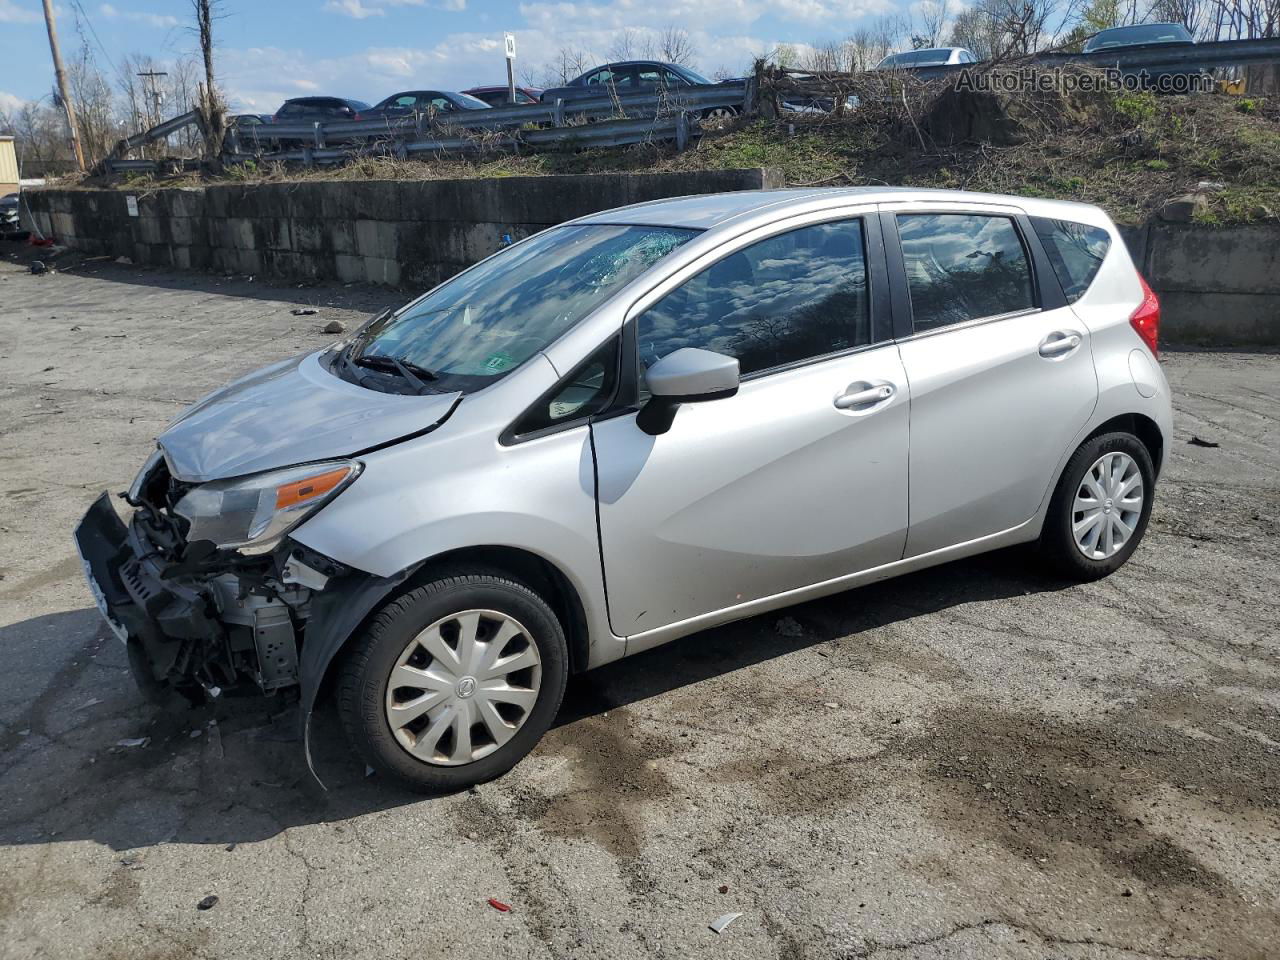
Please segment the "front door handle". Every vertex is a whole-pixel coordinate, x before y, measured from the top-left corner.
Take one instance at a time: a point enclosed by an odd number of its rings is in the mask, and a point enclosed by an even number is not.
[[[1082,342],[1082,337],[1074,331],[1058,331],[1051,334],[1040,343],[1038,352],[1042,357],[1051,358],[1063,356],[1077,349]]]
[[[882,384],[871,387],[844,393],[834,399],[834,406],[838,409],[845,410],[876,403],[889,399],[893,396],[895,389],[892,384]]]

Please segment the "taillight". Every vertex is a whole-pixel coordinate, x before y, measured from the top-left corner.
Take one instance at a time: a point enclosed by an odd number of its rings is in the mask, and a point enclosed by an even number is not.
[[[1139,273],[1138,277],[1143,293],[1143,300],[1130,318],[1130,324],[1149,349],[1154,357],[1158,357],[1158,337],[1160,317],[1160,306],[1158,297]]]

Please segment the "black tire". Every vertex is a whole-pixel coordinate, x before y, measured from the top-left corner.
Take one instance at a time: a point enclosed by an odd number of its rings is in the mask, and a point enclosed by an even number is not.
[[[1082,444],[1068,461],[1051,500],[1039,541],[1039,551],[1046,564],[1055,572],[1070,579],[1084,582],[1096,580],[1112,574],[1127,561],[1141,541],[1148,523],[1155,493],[1155,472],[1148,449],[1136,436],[1122,432],[1114,432],[1095,437]],[[1142,477],[1143,500],[1138,520],[1132,533],[1118,552],[1104,559],[1094,559],[1086,556],[1077,545],[1072,531],[1074,516],[1072,510],[1076,494],[1084,480],[1086,474],[1101,457],[1112,452],[1124,453],[1134,461]]]
[[[560,622],[546,602],[535,591],[497,571],[476,568],[441,577],[391,600],[380,609],[344,658],[337,679],[338,712],[352,746],[372,769],[412,791],[445,794],[502,776],[531,751],[554,720],[562,701],[569,672],[568,646]],[[528,640],[537,647],[542,673],[537,699],[513,737],[495,751],[475,761],[457,766],[436,765],[416,758],[397,740],[385,715],[386,685],[394,664],[414,636],[433,623],[454,613],[481,608],[509,615],[526,628]]]
[[[702,113],[702,119],[721,119],[730,120],[736,118],[740,112],[737,107],[727,106],[706,108]]]

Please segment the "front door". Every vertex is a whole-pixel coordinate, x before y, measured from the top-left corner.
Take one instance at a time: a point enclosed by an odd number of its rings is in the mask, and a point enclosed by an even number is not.
[[[592,425],[598,477],[599,520],[611,625],[617,634],[632,637],[901,559],[906,533],[909,391],[896,346],[872,331],[887,330],[874,315],[872,285],[884,281],[869,269],[865,225],[859,217],[783,230],[729,253],[633,316],[641,368],[682,347],[695,346],[739,357],[743,381],[735,397],[681,406],[669,432],[652,438],[636,427],[634,412]]]
[[[1097,385],[1087,328],[1064,303],[1059,305],[1036,289],[1029,246],[1014,216],[992,212],[903,212],[894,214],[911,306],[913,333],[898,344],[911,389],[910,527],[905,555],[911,557],[1009,530],[1031,519],[1056,478],[1057,466],[1096,405]]]

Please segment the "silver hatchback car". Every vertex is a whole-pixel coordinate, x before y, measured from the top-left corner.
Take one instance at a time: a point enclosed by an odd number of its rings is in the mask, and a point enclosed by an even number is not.
[[[307,719],[321,691],[332,694],[353,746],[372,767],[412,788],[444,791],[499,776],[530,751],[557,715],[568,676],[718,624],[995,548],[1032,541],[1061,574],[1084,581],[1113,573],[1142,540],[1171,429],[1170,391],[1156,359],[1159,307],[1106,214],[1090,205],[964,193],[869,188],[746,192],[665,200],[612,210],[551,228],[509,247],[330,348],[264,368],[199,401],[169,425],[127,495],[127,524],[103,493],[75,532],[91,587],[148,695],[199,701],[235,685],[298,699]]]

